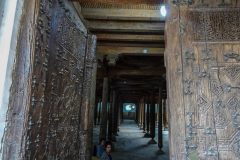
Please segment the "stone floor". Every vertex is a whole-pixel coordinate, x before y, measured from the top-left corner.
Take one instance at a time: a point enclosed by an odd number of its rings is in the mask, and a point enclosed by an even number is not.
[[[169,158],[168,153],[169,155],[168,148],[168,132],[164,131],[163,137],[164,141],[163,153],[160,152],[157,144],[148,144],[149,139],[151,138],[143,138],[144,133],[139,129],[134,121],[130,120],[124,120],[124,121],[120,127],[119,137],[118,135],[117,137],[117,141],[118,142],[114,143],[115,149],[115,150],[112,154],[113,160],[168,160]],[[99,130],[95,128],[94,133],[95,134],[94,139],[97,135],[96,131]],[[154,139],[157,141],[157,138]],[[157,136],[157,131],[156,134]]]

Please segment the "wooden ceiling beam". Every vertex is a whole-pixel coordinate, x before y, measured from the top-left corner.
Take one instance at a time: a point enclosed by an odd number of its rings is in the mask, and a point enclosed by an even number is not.
[[[111,42],[107,41],[98,41],[98,46],[112,46],[127,47],[156,47],[156,48],[160,47],[164,48],[165,47],[164,42],[160,43],[162,42],[155,43],[157,42],[153,43],[155,42],[124,42],[116,41],[118,42],[114,41]]]
[[[114,68],[108,70],[108,76],[111,77],[115,78],[117,77],[126,75],[127,76],[161,76],[166,73],[166,70],[163,66],[162,68],[156,69],[112,69]],[[103,71],[99,69],[97,73],[98,78],[99,77],[103,77],[104,76]]]
[[[119,42],[117,41],[123,42],[121,41],[128,42],[160,42],[164,41],[164,35],[147,35],[131,34],[133,35],[129,34],[120,34],[108,33],[110,34],[104,33],[100,33],[96,34],[98,41],[98,42],[105,41],[112,41]]]
[[[130,32],[135,33],[133,32],[151,33],[162,33],[164,30],[164,23],[162,22],[141,22],[123,21],[115,21],[97,20],[92,20],[88,21],[88,27],[90,31],[100,31],[102,32],[107,31],[124,32]]]
[[[159,10],[141,9],[133,9],[107,8],[82,8],[82,13],[85,18],[85,19],[90,20],[122,20],[141,21],[151,21],[160,22],[165,20],[163,19],[165,18],[161,17]]]
[[[147,50],[147,54],[156,54],[163,55],[164,53],[164,48],[150,47],[124,47],[118,46],[120,47],[116,46],[97,46],[97,54],[102,55],[111,55],[128,54],[143,54],[145,50],[146,52]]]

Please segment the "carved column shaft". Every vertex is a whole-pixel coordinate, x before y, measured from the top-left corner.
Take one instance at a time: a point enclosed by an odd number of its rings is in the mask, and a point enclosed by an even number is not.
[[[100,124],[101,120],[101,115],[102,111],[101,113],[102,109],[102,100],[100,98],[99,103],[98,109],[97,113],[98,111],[97,118],[97,123]]]
[[[154,93],[152,93],[151,101],[150,110],[150,134],[152,139],[154,139],[155,135],[155,106],[154,97]]]
[[[147,131],[146,130],[146,108],[145,99],[144,97],[143,108],[143,132]]]
[[[158,115],[159,119],[158,124],[158,145],[159,149],[162,149],[163,145],[163,141],[162,126],[162,89],[160,86],[159,91],[159,100]]]
[[[108,140],[111,140],[112,141],[113,128],[114,126],[113,127],[114,121],[113,123],[114,119],[114,111],[115,95],[115,91],[112,89],[111,88],[110,97],[109,109],[108,120]]]
[[[166,103],[166,99],[163,99],[163,125],[164,129],[166,129],[168,125],[167,122],[167,112]]]
[[[94,125],[97,125],[98,112],[99,104],[99,99],[96,98],[96,100],[94,110]]]
[[[99,138],[101,139],[102,138],[106,139],[107,129],[107,111],[108,95],[108,78],[106,77],[104,77],[103,81],[103,85],[102,100],[102,112],[101,117],[100,132]]]
[[[113,131],[113,135],[116,136],[117,136],[118,124],[118,115],[119,111],[118,106],[119,102],[117,93],[115,93],[115,97],[114,108],[114,112],[113,110],[114,114],[114,118]]]

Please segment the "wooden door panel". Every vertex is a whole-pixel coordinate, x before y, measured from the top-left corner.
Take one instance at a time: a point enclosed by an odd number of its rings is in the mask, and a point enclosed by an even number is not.
[[[240,122],[239,114],[240,110],[239,91],[240,79],[240,55],[239,51],[240,43],[240,37],[239,33],[240,23],[240,13],[239,4],[234,1],[196,1],[187,1],[178,1],[170,2],[171,8],[171,13],[166,22],[167,45],[165,55],[166,55],[168,82],[170,114],[170,155],[171,159],[191,159],[214,160],[231,160],[240,159],[240,132],[239,130]],[[177,90],[173,86],[181,82],[183,84],[177,86],[183,93],[173,93],[172,90]],[[174,141],[178,143],[182,142],[185,145],[181,147],[173,145]],[[182,108],[183,112],[175,113],[176,109],[182,110],[178,108]],[[181,133],[180,137],[172,137],[177,133]],[[185,125],[182,129],[174,126],[180,126]],[[178,118],[178,122],[171,120],[172,119]],[[233,6],[237,8],[229,8]],[[176,49],[180,47],[180,50]]]
[[[95,36],[89,36],[86,29],[72,7],[70,2],[59,0],[41,0],[36,35],[37,46],[35,48],[35,52],[33,72],[33,84],[31,100],[32,107],[30,109],[29,113],[27,138],[25,159],[89,159],[90,153],[90,149],[86,144],[91,136],[86,131],[92,127],[88,123],[88,119],[92,118],[88,111],[92,108],[88,105],[90,100],[85,98],[90,95],[92,72],[95,56]]]

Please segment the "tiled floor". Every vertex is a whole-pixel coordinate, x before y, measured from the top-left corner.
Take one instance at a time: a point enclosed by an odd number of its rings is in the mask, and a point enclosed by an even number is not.
[[[151,138],[143,138],[144,133],[137,126],[134,121],[128,120],[124,120],[124,122],[120,127],[119,137],[118,135],[117,137],[117,141],[118,142],[114,143],[115,149],[115,150],[112,154],[113,160],[168,160],[169,158],[168,153],[168,132],[164,130],[164,134],[163,136],[164,142],[163,153],[160,152],[157,144],[148,144],[149,139]],[[94,139],[96,135],[97,137],[97,130],[95,127],[95,133]],[[157,142],[157,137],[155,139]]]

